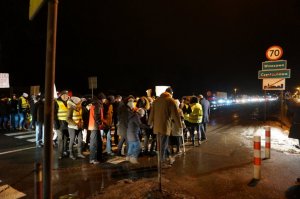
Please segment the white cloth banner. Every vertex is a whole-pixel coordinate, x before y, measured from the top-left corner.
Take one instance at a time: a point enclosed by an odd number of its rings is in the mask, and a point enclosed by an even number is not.
[[[9,88],[10,87],[9,84],[9,73],[0,73],[0,88]]]

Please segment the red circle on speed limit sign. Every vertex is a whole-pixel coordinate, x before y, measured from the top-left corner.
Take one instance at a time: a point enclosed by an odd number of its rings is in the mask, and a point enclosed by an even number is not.
[[[269,47],[266,52],[266,56],[268,60],[274,61],[280,59],[282,56],[283,55],[283,51],[281,47],[279,46],[276,45]]]

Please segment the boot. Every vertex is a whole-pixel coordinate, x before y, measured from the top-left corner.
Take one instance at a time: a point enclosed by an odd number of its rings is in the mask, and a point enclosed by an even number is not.
[[[69,156],[72,160],[76,160],[76,159],[73,154],[73,151],[72,153],[71,151]]]
[[[81,158],[85,158],[85,156],[83,155],[81,150],[78,150],[78,152],[77,157]]]
[[[135,157],[130,157],[130,160],[129,158],[130,163],[134,164],[138,164],[137,158]]]
[[[85,157],[82,153],[78,153],[77,157],[81,158],[85,158]]]

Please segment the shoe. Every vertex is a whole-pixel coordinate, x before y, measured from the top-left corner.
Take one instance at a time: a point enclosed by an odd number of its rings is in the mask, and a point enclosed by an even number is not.
[[[58,159],[60,160],[64,157],[61,156],[59,156]]]
[[[100,162],[96,160],[90,160],[90,164],[99,164]]]
[[[76,160],[76,159],[71,153],[69,156],[72,160]]]
[[[170,164],[162,163],[161,168],[163,169],[167,169],[172,167]]]
[[[175,162],[175,158],[171,156],[169,158],[170,165],[171,165]]]
[[[84,158],[86,157],[82,154],[80,153],[76,156],[80,158]]]
[[[139,162],[138,163],[137,158],[134,157],[130,157],[129,162],[133,164],[138,164]]]
[[[201,139],[201,143],[207,142],[208,141],[206,137],[205,139]]]
[[[126,156],[125,161],[129,161],[130,159],[130,157],[128,156]]]

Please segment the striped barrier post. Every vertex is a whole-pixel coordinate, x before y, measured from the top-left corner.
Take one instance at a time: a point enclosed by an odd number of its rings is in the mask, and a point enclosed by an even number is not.
[[[261,176],[261,136],[254,136],[254,163],[253,161],[254,165],[254,179],[259,180]]]
[[[266,126],[265,129],[265,157],[266,159],[270,159],[271,151],[270,152],[271,146],[271,130],[270,126]]]

